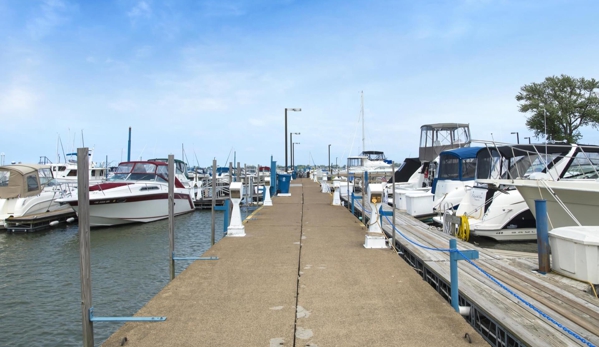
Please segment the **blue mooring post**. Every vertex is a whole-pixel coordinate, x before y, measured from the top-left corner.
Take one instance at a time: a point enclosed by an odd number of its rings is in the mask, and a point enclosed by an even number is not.
[[[129,127],[128,144],[127,161],[130,161],[131,149],[131,127]]]
[[[450,269],[451,291],[451,303],[456,312],[460,313],[459,300],[458,275],[458,260],[471,259],[478,259],[479,255],[478,251],[474,250],[465,250],[458,252],[457,247],[457,243],[456,239],[450,239],[449,246],[450,250]]]
[[[535,200],[536,220],[537,239],[538,251],[538,265],[539,267],[538,272],[544,274],[545,274],[551,271],[550,260],[550,248],[548,232],[547,213],[546,204],[546,200]]]
[[[271,197],[274,197],[276,194],[277,183],[276,178],[276,161],[273,161],[273,157],[271,155],[271,179],[270,192]]]
[[[226,199],[223,205],[221,206],[215,206],[214,210],[217,211],[224,211],[223,222],[223,231],[226,235],[227,229],[228,231],[229,220],[230,200],[231,199]]]
[[[364,173],[364,182],[363,186],[364,188],[364,192],[363,192],[364,194],[367,190],[368,186],[368,181],[369,181],[368,177],[368,173],[366,170]]]
[[[354,206],[355,202],[355,196],[353,191],[351,194],[351,209],[352,215],[355,215],[355,204]]]

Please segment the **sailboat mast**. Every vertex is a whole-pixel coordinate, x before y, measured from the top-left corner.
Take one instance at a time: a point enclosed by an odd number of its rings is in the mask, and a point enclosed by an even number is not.
[[[361,109],[362,127],[362,151],[365,151],[365,137],[364,120],[364,106],[363,95],[363,91],[361,91]]]

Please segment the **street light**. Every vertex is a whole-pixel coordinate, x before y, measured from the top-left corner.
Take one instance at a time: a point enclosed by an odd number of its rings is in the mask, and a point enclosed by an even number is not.
[[[524,139],[528,139],[528,143],[531,144],[531,140],[530,137],[524,137]]]
[[[294,150],[295,144],[301,144],[298,142],[292,142],[291,153],[291,166],[293,171],[295,170],[294,161],[295,156],[294,154]]]
[[[331,144],[329,144],[328,147],[328,159],[329,173],[329,177],[332,173],[331,172],[331,167],[330,154],[330,150]]]
[[[293,154],[293,139],[292,139],[294,134],[296,135],[300,135],[300,133],[295,133],[291,132],[290,135],[290,139],[289,143],[291,144],[291,167],[292,171],[294,168],[294,164],[293,166],[294,161]]]
[[[300,112],[301,110],[301,108],[285,108],[285,135],[284,133],[285,141],[285,173],[287,172],[288,166],[288,156],[287,137],[287,111],[290,110],[288,111]]]
[[[511,132],[511,134],[516,134],[517,136],[517,144],[519,144],[519,133],[517,132]]]

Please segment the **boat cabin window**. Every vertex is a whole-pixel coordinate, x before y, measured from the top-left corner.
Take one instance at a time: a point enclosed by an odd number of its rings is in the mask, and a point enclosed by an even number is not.
[[[155,173],[156,169],[156,165],[155,164],[147,163],[136,163],[134,167],[132,172],[135,173]]]
[[[40,184],[45,185],[53,178],[51,170],[48,168],[41,168],[43,169],[38,169],[38,173],[40,181]]]
[[[348,167],[359,167],[363,166],[363,158],[348,158]]]
[[[462,175],[461,179],[464,180],[473,180],[475,177],[476,167],[477,163],[476,158],[470,158],[468,159],[463,159],[462,162]]]
[[[439,179],[455,180],[459,179],[459,161],[460,161],[457,157],[449,155],[443,155],[440,160],[440,166],[438,176]]]
[[[168,179],[168,167],[166,166],[159,166],[157,169],[157,174],[164,177],[166,179]]]
[[[126,163],[122,164],[119,164],[119,165],[116,169],[115,173],[117,174],[122,173],[130,173],[133,167],[134,163]]]
[[[10,175],[10,171],[0,171],[0,186],[8,186]]]
[[[66,170],[66,166],[54,166],[52,167],[53,171],[64,171]]]
[[[76,177],[77,175],[77,170],[70,170],[67,174],[66,176],[69,177]]]
[[[26,175],[27,191],[29,192],[34,191],[39,189],[39,186],[38,181],[36,175],[28,175],[27,177]]]
[[[575,156],[566,171],[563,175],[562,178],[585,179],[594,179],[598,178],[599,166],[599,153],[594,153],[579,152]]]

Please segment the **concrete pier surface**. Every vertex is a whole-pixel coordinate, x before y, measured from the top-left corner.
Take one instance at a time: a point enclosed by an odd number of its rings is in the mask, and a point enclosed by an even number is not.
[[[167,316],[167,321],[154,323],[127,323],[108,339],[102,346],[312,346],[487,346],[482,337],[407,264],[390,249],[367,249],[363,247],[366,228],[343,207],[331,205],[332,195],[320,192],[320,186],[307,178],[291,181],[291,197],[273,197],[273,206],[260,208],[245,224],[246,237],[222,239],[202,256],[219,256],[217,261],[195,261],[142,308],[136,316]]]

